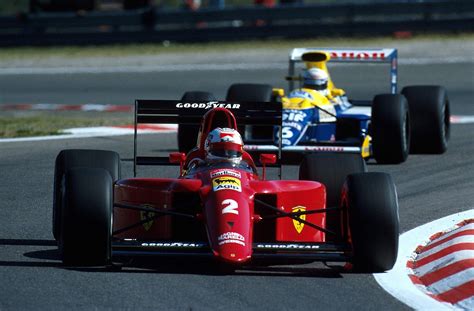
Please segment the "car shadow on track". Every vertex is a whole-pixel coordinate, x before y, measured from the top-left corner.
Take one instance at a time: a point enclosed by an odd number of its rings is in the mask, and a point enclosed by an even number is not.
[[[336,267],[328,268],[321,264],[287,265],[274,266],[258,265],[254,266],[234,267],[223,265],[211,260],[191,260],[184,258],[162,259],[163,258],[143,259],[136,259],[124,262],[116,262],[111,265],[105,266],[86,266],[84,267],[64,265],[61,261],[58,249],[56,248],[57,242],[53,240],[27,239],[0,239],[0,246],[10,246],[49,247],[45,249],[24,252],[22,256],[32,259],[36,259],[35,261],[27,260],[0,260],[0,266],[25,267],[50,267],[91,273],[100,272],[125,273],[186,274],[214,276],[225,276],[230,275],[238,277],[253,276],[286,277],[338,278],[342,278],[341,273],[347,272],[341,267]]]
[[[172,262],[160,260],[152,262],[134,261],[123,264],[117,264],[107,267],[67,267],[66,269],[85,272],[102,272],[106,271],[122,273],[152,273],[175,274],[188,274],[214,276],[259,276],[282,277],[301,277],[324,278],[342,278],[343,268],[334,268],[306,266],[247,266],[235,268],[227,266],[223,266],[218,263],[211,261],[191,262],[185,259],[179,259]]]
[[[44,261],[18,260],[0,260],[0,266],[25,267],[59,267],[62,265],[59,261],[59,254],[56,248],[52,249],[51,248],[56,246],[57,242],[53,240],[31,239],[0,239],[0,246],[29,247],[38,247],[36,246],[45,247],[43,246],[49,247],[49,249],[39,250],[33,251],[29,251],[23,254],[25,257],[35,259],[46,260]]]
[[[14,245],[33,246],[56,246],[57,242],[53,240],[32,239],[0,239],[0,246],[3,245]]]

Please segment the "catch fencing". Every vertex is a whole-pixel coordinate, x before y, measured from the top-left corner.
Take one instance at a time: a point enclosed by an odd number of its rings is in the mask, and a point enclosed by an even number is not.
[[[278,6],[273,8],[253,7],[214,9],[203,9],[193,12],[181,10],[169,10],[154,8],[130,11],[102,12],[44,13],[24,14],[0,17],[0,46],[86,45],[96,44],[168,42],[198,42],[244,40],[275,38],[312,38],[330,36],[366,36],[413,33],[470,32],[474,31],[474,0],[432,0],[430,1],[406,1],[374,2],[347,4],[325,4]]]

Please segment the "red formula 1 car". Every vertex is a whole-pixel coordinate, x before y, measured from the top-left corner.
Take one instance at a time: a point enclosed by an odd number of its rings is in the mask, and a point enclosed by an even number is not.
[[[134,163],[134,176],[138,165],[180,165],[178,178],[120,178],[120,158],[116,152],[95,150],[62,150],[57,157],[55,168],[53,230],[64,263],[79,265],[91,264],[100,265],[111,263],[116,258],[140,256],[196,256],[209,257],[226,266],[237,267],[263,261],[267,264],[320,261],[327,262],[351,262],[358,271],[374,272],[388,270],[394,265],[398,248],[398,205],[395,187],[388,173],[367,173],[364,160],[357,154],[312,154],[305,157],[300,167],[300,180],[267,180],[268,166],[278,166],[279,155],[262,154],[257,161],[244,151],[240,163],[226,161],[209,163],[202,161],[206,156],[205,141],[210,131],[218,127],[237,129],[237,121],[243,125],[262,124],[281,127],[281,106],[274,103],[228,103],[224,102],[186,103],[171,101],[137,100],[134,127],[139,123],[192,123],[202,118],[198,146],[187,154],[175,152],[168,157],[145,157],[137,155],[137,138],[135,134]],[[209,105],[213,105],[214,109],[204,110]],[[191,165],[197,159],[200,165]]]

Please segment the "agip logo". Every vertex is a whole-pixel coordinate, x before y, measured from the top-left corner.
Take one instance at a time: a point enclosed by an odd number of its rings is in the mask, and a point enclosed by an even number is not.
[[[222,177],[214,178],[212,181],[213,190],[215,191],[226,190],[232,190],[236,191],[241,192],[241,182],[239,178],[224,176],[226,177]]]
[[[305,224],[295,219],[293,219],[293,224],[295,228],[299,235],[301,233],[303,229]],[[307,211],[306,210],[306,208],[302,206],[297,206],[292,208],[292,213],[303,212]],[[306,220],[306,216],[307,215],[303,214],[296,217],[304,221]]]

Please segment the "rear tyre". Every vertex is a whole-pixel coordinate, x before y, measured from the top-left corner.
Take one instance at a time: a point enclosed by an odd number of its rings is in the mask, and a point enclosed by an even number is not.
[[[305,156],[299,168],[299,179],[316,181],[322,183],[326,188],[326,207],[341,207],[341,192],[345,179],[349,174],[366,172],[367,170],[365,162],[360,154],[323,153],[314,153]],[[326,229],[337,233],[337,237],[331,235],[327,235],[327,240],[334,240],[338,238],[342,235],[341,222],[341,211],[328,211],[326,214]]]
[[[126,10],[134,10],[142,8],[149,7],[150,5],[150,0],[124,0],[123,3],[123,9]]]
[[[349,175],[346,180],[343,192],[343,206],[347,209],[349,233],[351,238],[353,250],[353,266],[355,271],[372,273],[377,272],[382,272],[391,269],[396,261],[398,250],[399,225],[398,202],[396,189],[390,175],[385,173],[363,173]]]
[[[102,265],[106,264],[110,261],[111,253],[112,218],[113,200],[113,181],[108,171],[98,168],[74,168],[67,171],[64,176],[63,205],[61,216],[61,224],[60,231],[59,248],[62,260],[64,264],[73,265]]]
[[[391,164],[395,164],[403,162],[407,159],[409,153],[410,139],[410,117],[407,100],[402,95],[388,94],[382,94],[374,97],[372,108],[371,126],[372,134],[372,144],[374,157],[378,163]]]
[[[264,84],[238,83],[230,86],[227,93],[226,100],[230,102],[270,102],[274,101],[272,89],[272,85]],[[255,139],[263,139],[271,141],[273,140],[273,126],[246,126],[239,129],[245,141],[249,141]]]
[[[94,150],[68,149],[70,150],[62,150],[56,158],[54,176],[53,205],[53,219],[52,230],[55,240],[59,240],[60,232],[61,213],[62,197],[63,177],[66,171],[75,167],[79,167],[100,168],[106,170],[111,176],[113,181],[120,179],[121,170],[120,161],[120,157],[118,153],[112,151]]]
[[[199,125],[191,124],[178,124],[178,148],[180,152],[187,153],[197,145],[197,141],[199,129]],[[211,101],[217,101],[214,95],[208,92],[196,91],[190,91],[185,93],[182,97],[182,101],[190,102]]]
[[[256,102],[270,102],[272,99],[272,86],[265,84],[236,83],[238,84],[233,84],[229,87],[226,98],[227,101]]]
[[[450,105],[446,90],[440,86],[409,86],[402,89],[402,94],[407,98],[411,117],[411,136],[410,153],[420,153],[439,154],[444,153],[447,149],[450,133]]]

